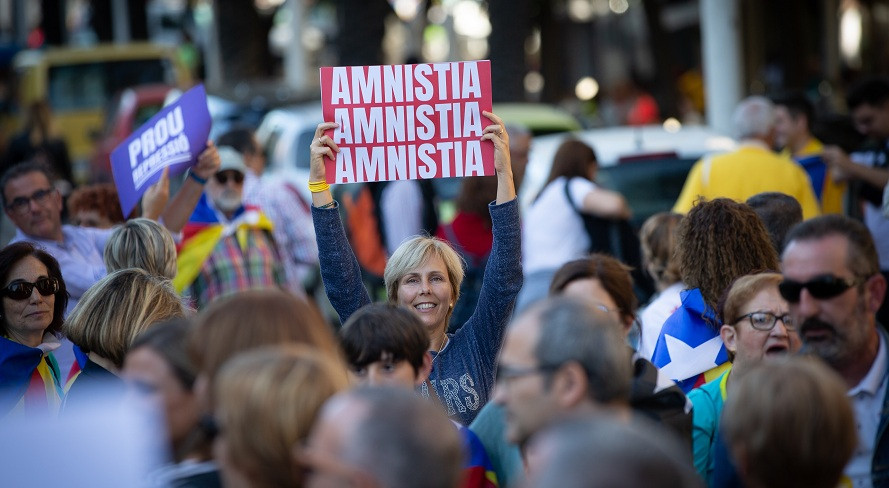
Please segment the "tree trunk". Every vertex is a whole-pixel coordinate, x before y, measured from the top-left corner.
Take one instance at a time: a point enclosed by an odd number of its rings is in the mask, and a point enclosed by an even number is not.
[[[42,13],[40,25],[45,37],[45,44],[52,46],[61,46],[66,42],[65,15],[65,0],[41,0],[41,9]]]
[[[643,0],[648,30],[648,39],[655,64],[655,82],[651,90],[660,108],[662,118],[678,115],[676,86],[674,68],[675,64],[673,60],[671,42],[661,23],[661,5],[659,0]]]
[[[92,28],[100,42],[114,42],[114,4],[119,0],[91,0],[92,11],[90,22]],[[128,19],[129,33],[128,41],[137,40],[148,40],[148,32],[146,14],[146,0],[126,0],[121,4],[126,6]],[[46,3],[59,0],[42,0]]]
[[[382,52],[381,48],[385,29],[384,22],[386,16],[391,12],[391,8],[386,0],[337,0],[337,13],[339,28],[337,40],[337,52],[340,65],[352,66],[363,65],[377,65],[382,64]]]
[[[531,0],[488,0],[489,16],[492,28],[489,41],[492,76],[493,102],[520,101],[525,100],[524,78],[527,73],[524,46],[530,33],[531,19]]]
[[[542,2],[539,19],[541,34],[540,59],[540,71],[545,80],[541,100],[550,103],[557,103],[561,101],[565,93],[564,82],[567,59],[565,55],[566,45],[566,33],[568,29],[564,17],[559,18],[553,10],[552,6],[547,2]],[[586,46],[573,46],[583,52],[590,48]]]
[[[273,60],[268,45],[268,37],[272,22],[271,16],[262,16],[255,8],[252,0],[217,0],[214,4],[214,11],[218,33],[219,47],[222,66],[222,83],[230,84],[245,80],[264,78],[273,74]]]

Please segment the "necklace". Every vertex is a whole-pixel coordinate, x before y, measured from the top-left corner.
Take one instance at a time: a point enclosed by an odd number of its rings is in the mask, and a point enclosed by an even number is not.
[[[437,360],[443,350],[449,342],[449,337],[445,334],[444,340],[442,342],[435,356],[432,360],[431,364],[433,367],[436,360]]]
[[[436,376],[437,383],[441,384],[440,383],[440,369],[436,371],[435,368],[435,363],[438,358],[443,350],[449,343],[449,337],[445,333],[445,337],[436,354],[432,359],[430,366],[430,371],[435,370]],[[428,390],[435,393],[441,402],[442,397],[432,383],[431,374],[429,375],[431,376],[426,378],[425,384]],[[431,393],[427,394],[431,397]]]

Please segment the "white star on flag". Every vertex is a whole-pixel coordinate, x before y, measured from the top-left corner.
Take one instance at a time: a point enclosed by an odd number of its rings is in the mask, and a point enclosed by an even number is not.
[[[674,380],[684,380],[718,366],[716,359],[723,346],[722,338],[718,335],[696,347],[692,347],[678,338],[665,333],[664,338],[671,361],[660,369],[663,374]]]

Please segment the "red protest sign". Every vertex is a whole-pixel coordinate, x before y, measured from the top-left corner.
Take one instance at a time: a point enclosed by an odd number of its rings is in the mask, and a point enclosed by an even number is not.
[[[328,183],[350,183],[370,181],[491,175],[495,174],[493,142],[480,140],[484,127],[492,123],[481,112],[492,111],[490,61],[461,62],[408,65],[329,67],[321,68],[321,88],[324,120],[336,122],[340,127],[326,132],[340,148],[335,160],[325,159],[326,179]]]

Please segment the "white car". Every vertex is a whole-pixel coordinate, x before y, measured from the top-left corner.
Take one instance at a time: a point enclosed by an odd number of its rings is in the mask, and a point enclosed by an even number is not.
[[[678,196],[688,171],[695,161],[704,155],[730,151],[737,147],[734,140],[710,128],[701,126],[667,126],[618,127],[586,130],[577,132],[541,136],[533,139],[524,181],[520,193],[520,201],[525,208],[531,203],[542,188],[548,176],[554,155],[562,141],[570,137],[576,138],[588,144],[595,150],[600,168],[596,179],[604,186],[622,193],[627,199],[633,211],[633,223],[638,226],[649,216],[657,212],[670,209]]]
[[[256,131],[256,137],[266,153],[267,161],[267,172],[270,177],[285,179],[299,189],[306,201],[311,201],[311,195],[306,184],[309,176],[310,158],[309,148],[317,125],[323,121],[321,102],[315,102],[271,110],[265,116]]]

